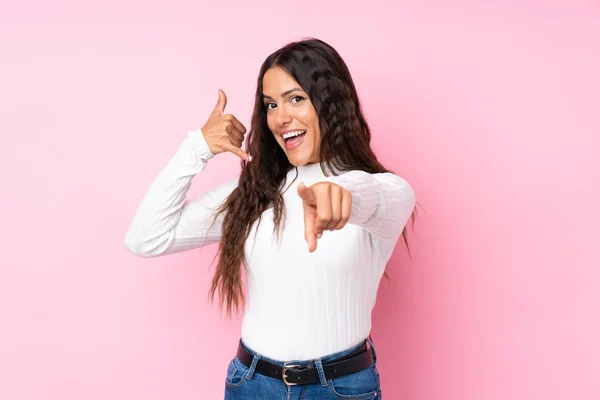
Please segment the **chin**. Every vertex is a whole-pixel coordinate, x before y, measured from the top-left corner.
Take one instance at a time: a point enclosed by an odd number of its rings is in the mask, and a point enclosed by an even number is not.
[[[306,165],[310,163],[314,163],[315,162],[310,160],[315,157],[313,157],[308,155],[293,155],[287,154],[288,161],[294,166],[298,167],[301,166]]]
[[[289,157],[288,155],[288,160],[290,163],[291,164],[296,167],[301,166],[306,164],[306,162],[302,160],[300,160],[294,157]]]

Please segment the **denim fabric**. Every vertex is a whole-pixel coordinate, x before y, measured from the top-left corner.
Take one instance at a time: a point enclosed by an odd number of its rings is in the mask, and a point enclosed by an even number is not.
[[[228,366],[225,382],[225,400],[241,399],[245,400],[284,399],[288,400],[321,399],[358,399],[362,400],[381,399],[380,379],[376,364],[375,348],[370,338],[368,338],[351,348],[313,360],[299,361],[295,360],[286,362],[271,359],[263,356],[250,349],[242,341],[242,345],[254,356],[251,366],[247,367],[238,360],[237,356],[232,359]],[[311,384],[288,386],[281,380],[265,376],[255,372],[256,365],[259,359],[263,359],[281,366],[293,364],[303,366],[313,363],[319,374],[321,382]],[[327,379],[324,374],[322,364],[343,356],[362,346],[367,341],[373,349],[375,361],[370,367],[349,375],[333,379]]]

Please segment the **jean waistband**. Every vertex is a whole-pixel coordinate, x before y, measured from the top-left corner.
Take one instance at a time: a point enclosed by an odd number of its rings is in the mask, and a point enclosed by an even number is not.
[[[283,361],[277,360],[261,355],[260,359],[263,359],[277,365],[284,366],[291,363],[296,364],[301,366],[305,366],[317,360],[320,360],[324,363],[344,356],[361,347],[368,341],[373,348],[373,344],[369,337],[365,339],[361,340],[361,342],[345,350],[338,352],[326,355],[322,357],[317,358],[308,360],[295,360]],[[258,353],[248,347],[243,341],[243,339],[239,339],[241,344],[248,352],[254,356]]]

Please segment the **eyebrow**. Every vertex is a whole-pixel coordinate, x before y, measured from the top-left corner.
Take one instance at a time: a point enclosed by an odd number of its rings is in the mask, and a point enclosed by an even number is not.
[[[298,88],[295,87],[281,94],[281,97],[283,97],[295,91],[302,91],[302,89]],[[273,99],[273,98],[263,93],[263,98]]]

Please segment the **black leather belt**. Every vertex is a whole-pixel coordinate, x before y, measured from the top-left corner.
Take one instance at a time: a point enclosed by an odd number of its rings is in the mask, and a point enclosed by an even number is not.
[[[281,380],[287,385],[291,385],[308,384],[320,382],[317,369],[315,363],[310,363],[302,367],[298,365],[286,365],[285,367],[260,359],[257,363],[255,372],[263,375]],[[367,341],[361,347],[342,357],[322,364],[326,379],[332,379],[354,373],[362,370],[372,365],[374,361],[373,353],[371,348],[367,348]],[[245,349],[240,339],[237,353],[237,357],[246,367],[250,367],[253,360],[254,356]]]

